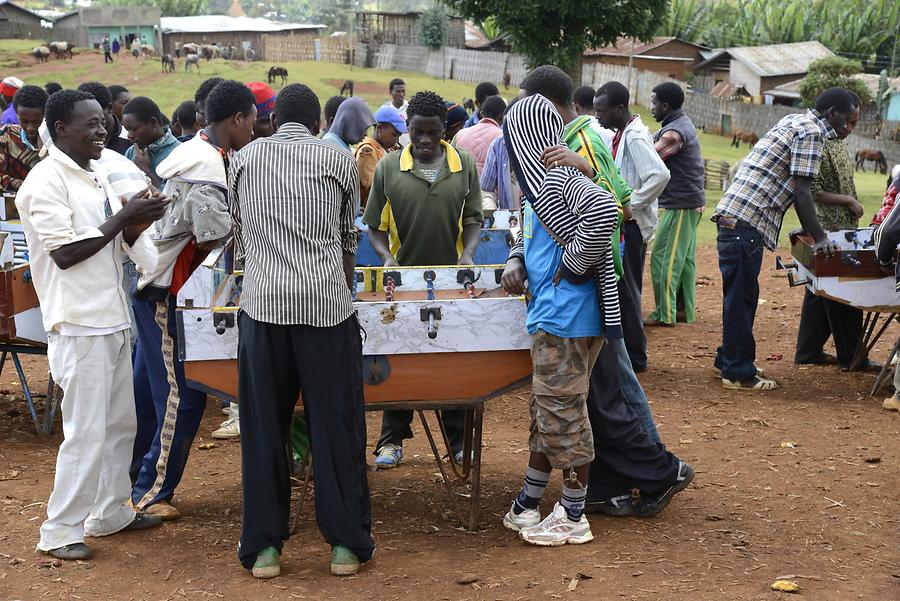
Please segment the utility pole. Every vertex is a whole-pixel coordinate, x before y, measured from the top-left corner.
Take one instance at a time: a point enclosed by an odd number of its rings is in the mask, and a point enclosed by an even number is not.
[[[635,38],[632,36],[629,54],[628,73],[626,88],[629,90],[629,94],[631,94],[631,84],[633,69],[633,62],[635,42]],[[636,93],[631,96],[635,103],[636,103],[637,94]]]

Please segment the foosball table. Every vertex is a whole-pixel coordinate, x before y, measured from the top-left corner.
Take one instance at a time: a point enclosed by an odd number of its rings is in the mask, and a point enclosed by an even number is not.
[[[43,417],[39,417],[28,381],[20,359],[20,355],[46,355],[47,337],[42,321],[42,316],[36,292],[33,285],[24,234],[20,223],[16,218],[10,195],[5,195],[0,222],[0,374],[5,366],[8,358],[12,361],[36,431],[40,434],[49,434],[60,399],[59,391],[50,377]]]
[[[896,280],[893,269],[886,271],[880,266],[875,254],[872,228],[829,232],[828,237],[839,249],[833,256],[813,252],[814,240],[810,235],[796,232],[790,234],[791,252],[794,262],[784,263],[780,257],[776,257],[776,269],[786,270],[789,286],[805,286],[815,295],[860,309],[864,312],[863,335],[850,367],[851,371],[859,369],[890,324],[897,320],[900,313],[900,294],[896,289]],[[900,348],[899,339],[875,382],[872,395],[890,378],[890,363]]]
[[[355,272],[353,304],[364,332],[363,373],[366,411],[401,409],[414,410],[418,413],[448,494],[455,498],[454,486],[471,479],[468,520],[460,516],[470,529],[477,529],[484,408],[485,402],[528,381],[531,375],[530,338],[525,328],[526,303],[524,297],[509,297],[499,285],[502,265],[472,266],[394,267],[357,267]],[[238,372],[237,368],[238,326],[242,272],[234,268],[231,245],[211,253],[178,293],[177,325],[181,342],[180,355],[185,363],[185,375],[189,385],[226,400],[237,402]],[[448,471],[424,413],[433,409],[445,444],[448,438],[437,410],[456,409],[466,410],[463,462],[457,466],[451,454]]]

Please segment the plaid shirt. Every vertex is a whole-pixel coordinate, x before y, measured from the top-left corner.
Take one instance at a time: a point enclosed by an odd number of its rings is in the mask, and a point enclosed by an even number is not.
[[[825,140],[837,138],[837,134],[825,117],[814,110],[809,110],[804,114],[792,114],[785,117],[766,133],[740,165],[733,182],[719,202],[712,220],[716,221],[719,216],[728,216],[747,222],[759,232],[766,247],[775,250],[785,213],[794,201],[795,177],[815,178],[819,171]]]
[[[18,190],[31,169],[40,159],[38,152],[23,140],[23,133],[19,125],[6,125],[0,131],[0,186],[4,190]]]

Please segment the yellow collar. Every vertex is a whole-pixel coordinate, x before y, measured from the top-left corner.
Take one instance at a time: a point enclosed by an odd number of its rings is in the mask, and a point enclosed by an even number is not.
[[[446,162],[451,173],[456,173],[462,171],[462,163],[461,158],[457,150],[450,144],[443,140],[439,141],[445,151]],[[400,165],[401,171],[412,171],[414,163],[412,155],[412,143],[406,145],[402,151],[400,159]]]

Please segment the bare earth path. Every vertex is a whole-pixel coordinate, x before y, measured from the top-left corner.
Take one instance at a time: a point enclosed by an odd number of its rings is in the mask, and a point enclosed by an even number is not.
[[[595,542],[585,546],[548,549],[526,547],[500,525],[500,518],[520,484],[527,449],[527,388],[488,403],[482,530],[474,535],[458,529],[421,432],[407,447],[409,461],[393,472],[371,474],[377,558],[356,577],[339,580],[328,575],[328,550],[308,516],[300,534],[286,544],[282,578],[256,583],[236,562],[241,511],[239,444],[218,442],[211,450],[198,449],[223,417],[211,402],[176,501],[185,518],[155,530],[93,541],[97,556],[90,562],[55,565],[33,550],[51,486],[59,427],[49,440],[34,436],[11,369],[0,378],[0,564],[0,600],[77,599],[153,600],[182,599],[445,599],[522,600],[526,599],[759,600],[786,596],[768,589],[777,576],[794,575],[802,587],[801,598],[820,600],[900,599],[900,441],[900,415],[886,412],[867,394],[874,376],[842,373],[833,368],[796,369],[791,362],[802,293],[773,275],[769,254],[761,280],[763,300],[757,320],[759,363],[784,386],[766,395],[723,391],[709,369],[720,334],[721,291],[714,249],[702,248],[699,259],[699,322],[671,330],[651,330],[651,367],[641,378],[649,393],[664,441],[697,468],[696,482],[657,518],[647,520],[592,517]],[[44,363],[36,359],[28,364],[38,390]],[[545,511],[560,492],[558,475],[546,494]],[[380,425],[380,416],[369,416],[370,441]],[[451,379],[436,373],[435,387]],[[883,342],[877,358],[882,360],[888,343]]]

